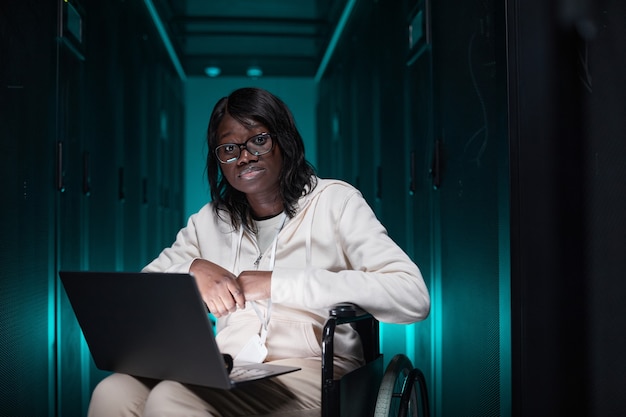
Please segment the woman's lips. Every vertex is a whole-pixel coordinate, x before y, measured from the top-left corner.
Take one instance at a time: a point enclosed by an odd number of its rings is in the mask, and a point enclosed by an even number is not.
[[[239,178],[246,179],[251,179],[256,177],[259,173],[263,171],[263,169],[259,167],[255,166],[250,166],[252,167],[248,167],[241,171],[238,175]]]

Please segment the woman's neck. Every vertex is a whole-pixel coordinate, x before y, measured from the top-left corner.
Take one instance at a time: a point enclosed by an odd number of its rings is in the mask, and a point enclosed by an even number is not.
[[[283,212],[284,208],[282,201],[278,195],[275,195],[269,198],[257,198],[248,196],[248,201],[250,205],[252,217],[259,220],[270,218],[275,216]]]

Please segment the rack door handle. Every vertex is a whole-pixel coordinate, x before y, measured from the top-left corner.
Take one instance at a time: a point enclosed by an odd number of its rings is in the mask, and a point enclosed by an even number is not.
[[[57,141],[56,152],[56,185],[57,191],[61,192],[65,192],[64,176],[63,155],[63,141]]]
[[[441,156],[442,158],[441,151],[441,141],[436,139],[434,146],[433,161],[432,159],[431,172],[433,189],[438,190],[441,185],[442,165]]]

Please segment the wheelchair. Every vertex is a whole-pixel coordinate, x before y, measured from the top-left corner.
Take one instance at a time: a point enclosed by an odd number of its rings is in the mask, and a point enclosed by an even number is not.
[[[379,342],[379,323],[372,315],[354,304],[340,304],[331,308],[322,335],[322,417],[364,417],[368,416],[379,417],[429,417],[429,404],[425,376],[418,368],[414,368],[409,358],[401,353],[393,357],[383,373],[383,356],[380,351]],[[363,346],[365,365],[337,379],[333,375],[333,357],[334,353],[333,342],[335,330],[337,325],[350,325],[358,332]]]

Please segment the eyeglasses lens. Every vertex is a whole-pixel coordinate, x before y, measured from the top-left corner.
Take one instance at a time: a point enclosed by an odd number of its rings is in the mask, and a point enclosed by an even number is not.
[[[264,132],[263,134],[257,135],[250,138],[243,144],[225,144],[221,145],[216,148],[216,155],[221,163],[232,163],[239,159],[242,148],[247,150],[248,153],[257,156],[265,154],[272,150],[273,144],[271,136]]]

